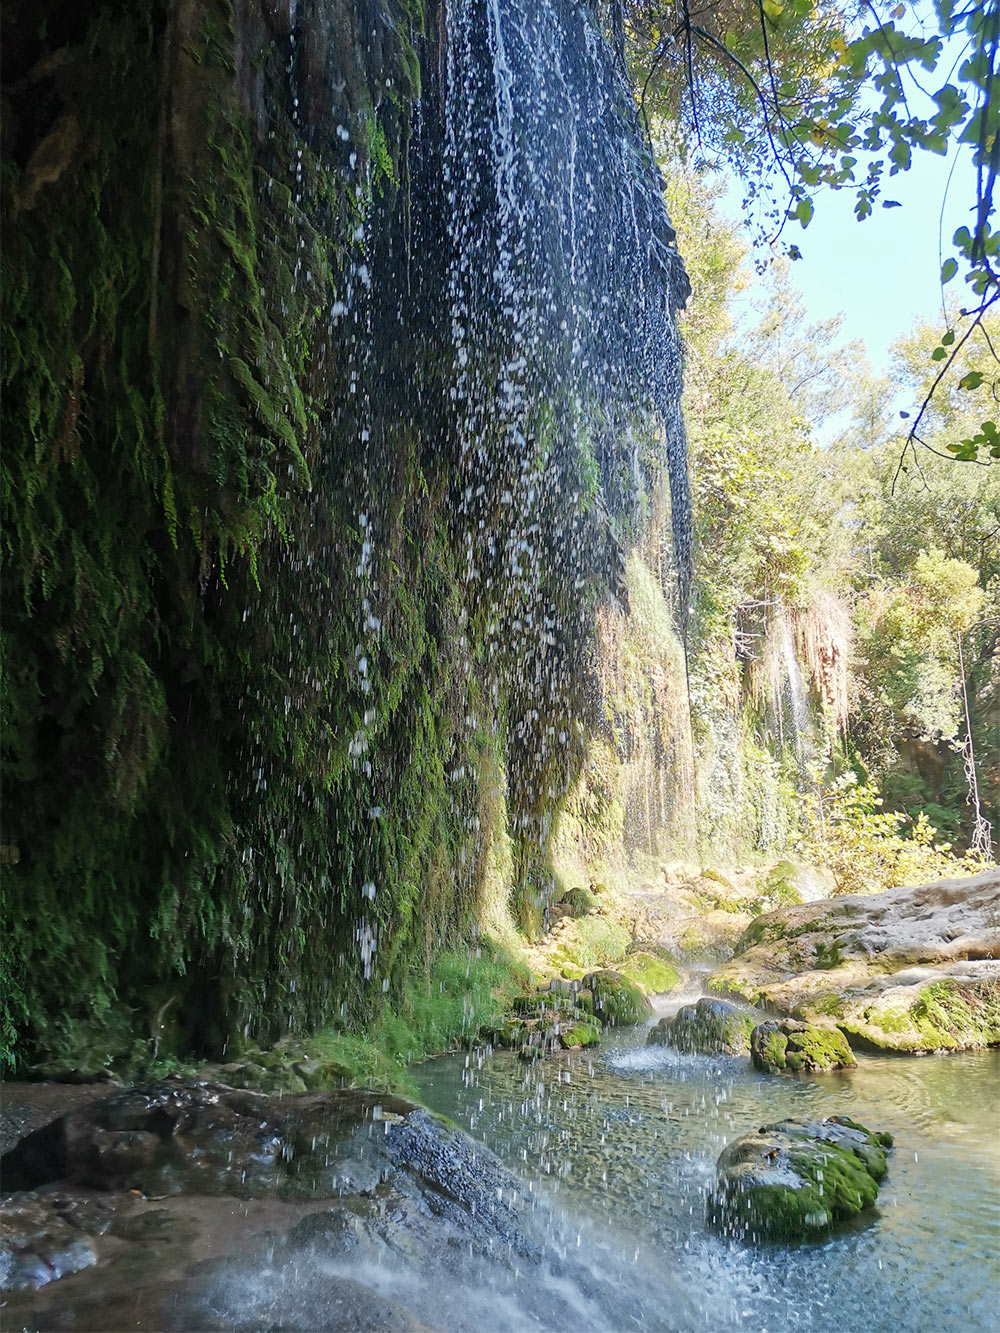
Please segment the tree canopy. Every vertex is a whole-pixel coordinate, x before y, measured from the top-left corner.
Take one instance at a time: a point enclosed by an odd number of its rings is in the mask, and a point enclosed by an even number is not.
[[[1000,0],[933,0],[915,5],[885,0],[640,0],[617,7],[624,54],[629,62],[648,130],[700,164],[726,164],[744,185],[744,209],[760,240],[782,245],[793,260],[802,252],[785,230],[790,222],[807,228],[823,190],[853,190],[857,219],[900,206],[892,197],[891,178],[910,169],[916,153],[967,153],[974,167],[974,198],[970,200],[970,223],[955,230],[940,273],[942,288],[963,279],[964,294],[950,303],[946,326],[929,344],[933,371],[918,409],[907,421],[907,449],[924,444],[927,413],[946,385],[963,394],[986,387],[990,410],[944,444],[945,450],[959,460],[1000,459],[1000,439],[994,405],[1000,394],[1000,360],[985,318],[1000,297],[1000,234],[994,226],[994,195],[1000,156]]]

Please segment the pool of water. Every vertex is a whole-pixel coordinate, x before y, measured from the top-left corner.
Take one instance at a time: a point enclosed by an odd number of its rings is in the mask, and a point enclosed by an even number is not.
[[[607,1039],[596,1052],[569,1054],[529,1066],[508,1052],[451,1056],[426,1063],[419,1072],[422,1096],[429,1106],[450,1116],[522,1174],[528,1187],[555,1202],[564,1227],[579,1228],[578,1244],[618,1269],[618,1281],[644,1287],[662,1280],[663,1307],[642,1322],[649,1329],[835,1330],[842,1333],[996,1329],[1000,1322],[1000,1051],[921,1059],[860,1056],[857,1070],[812,1077],[775,1077],[756,1073],[746,1059],[689,1055],[645,1045],[646,1029],[634,1029]],[[705,1224],[705,1202],[721,1147],[747,1130],[786,1117],[819,1118],[841,1113],[894,1135],[895,1145],[876,1213],[811,1245],[745,1248],[714,1233]]]

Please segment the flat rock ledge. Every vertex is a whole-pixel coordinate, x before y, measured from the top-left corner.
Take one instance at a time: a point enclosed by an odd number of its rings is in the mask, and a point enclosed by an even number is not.
[[[787,907],[758,918],[743,935],[736,958],[713,974],[709,984],[714,992],[766,1008],[776,1014],[839,1029],[856,1048],[914,1054],[965,1050],[1000,1044],[1000,870],[994,868],[972,877],[890,890],[879,895],[858,895]]]
[[[799,1241],[822,1236],[834,1226],[874,1207],[880,1183],[887,1172],[887,1151],[893,1143],[890,1135],[871,1131],[850,1119],[835,1116],[819,1122],[786,1120],[748,1133],[726,1147],[717,1161],[717,1186],[708,1203],[708,1221],[734,1238],[745,1242]]]

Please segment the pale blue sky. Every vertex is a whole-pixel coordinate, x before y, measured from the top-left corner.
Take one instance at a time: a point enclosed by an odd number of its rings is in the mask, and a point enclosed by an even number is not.
[[[954,153],[947,159],[926,153],[915,153],[912,169],[886,180],[883,198],[899,200],[902,208],[880,209],[862,223],[854,219],[852,192],[829,193],[819,199],[812,223],[803,231],[798,223],[787,225],[783,239],[799,244],[804,258],[791,266],[791,279],[801,291],[811,318],[818,319],[844,312],[844,340],[863,339],[875,370],[884,370],[891,343],[921,318],[937,323],[941,317],[939,229],[945,258],[952,254],[951,237],[958,226],[969,225],[974,197],[974,174],[966,147],[956,165],[946,199],[943,228],[938,226]],[[946,289],[962,300],[963,286],[960,273]]]
[[[876,373],[886,370],[892,343],[921,320],[942,324],[940,263],[952,254],[951,237],[960,225],[972,226],[975,195],[975,173],[970,145],[953,146],[947,158],[914,149],[911,170],[884,179],[882,199],[899,201],[901,208],[876,208],[872,216],[859,223],[853,213],[855,194],[851,189],[817,194],[814,218],[805,230],[796,222],[786,224],[782,242],[799,246],[804,257],[791,265],[790,277],[801,292],[811,320],[820,320],[844,312],[843,341],[863,340]],[[964,34],[949,40],[935,73],[920,72],[921,84],[928,91],[955,77],[955,69],[968,53]],[[927,95],[904,73],[909,108],[916,114],[930,115],[937,109]],[[929,33],[936,31],[928,0],[918,0],[910,19],[930,23]],[[967,304],[961,268],[946,290],[960,304]],[[860,153],[859,175],[867,162]]]

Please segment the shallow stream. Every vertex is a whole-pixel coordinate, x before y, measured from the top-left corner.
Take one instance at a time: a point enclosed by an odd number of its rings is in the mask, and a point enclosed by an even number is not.
[[[595,1052],[569,1054],[528,1066],[509,1052],[442,1057],[420,1068],[421,1095],[429,1106],[452,1117],[564,1210],[564,1224],[582,1229],[577,1244],[605,1267],[621,1265],[618,1281],[646,1291],[660,1287],[663,1305],[646,1329],[743,1329],[764,1333],[804,1330],[844,1333],[995,1329],[1000,1321],[1000,1051],[921,1059],[860,1055],[857,1070],[811,1077],[775,1077],[756,1073],[745,1058],[688,1055],[645,1044],[646,1028],[612,1034]],[[896,1144],[874,1217],[811,1245],[745,1248],[710,1232],[705,1223],[705,1199],[722,1145],[749,1129],[787,1117],[818,1118],[843,1113],[894,1135]]]

